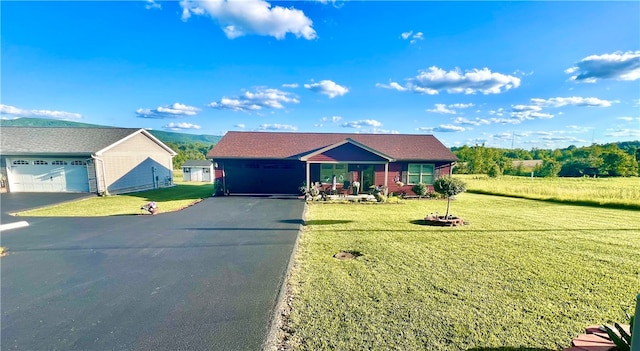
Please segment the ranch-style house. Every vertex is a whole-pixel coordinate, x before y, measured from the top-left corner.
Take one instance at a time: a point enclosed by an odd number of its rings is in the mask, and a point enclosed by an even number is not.
[[[339,191],[348,191],[353,182],[360,182],[360,192],[367,192],[371,186],[386,186],[390,192],[413,194],[411,188],[418,183],[433,184],[434,179],[444,175],[450,175],[453,164],[459,159],[433,135],[382,134],[326,133],[249,132],[228,132],[212,149],[207,155],[215,164],[215,180],[221,184],[225,193],[236,194],[298,194],[300,187],[319,182],[325,188],[331,186],[335,174]]]

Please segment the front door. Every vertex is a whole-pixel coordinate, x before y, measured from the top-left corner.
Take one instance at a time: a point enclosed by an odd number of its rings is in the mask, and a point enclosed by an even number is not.
[[[360,186],[361,192],[365,193],[369,191],[371,186],[375,185],[374,172],[374,167],[373,165],[369,165],[367,166],[363,166],[361,170],[361,188]]]

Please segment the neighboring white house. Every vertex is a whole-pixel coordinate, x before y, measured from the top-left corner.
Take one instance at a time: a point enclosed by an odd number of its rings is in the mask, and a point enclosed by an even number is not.
[[[173,186],[172,158],[177,154],[171,149],[144,129],[114,128],[26,127],[0,127],[0,167],[2,175],[6,177],[8,192],[85,192],[117,194]]]
[[[182,165],[183,177],[183,181],[206,182],[213,183],[213,163],[208,160],[188,160]]]

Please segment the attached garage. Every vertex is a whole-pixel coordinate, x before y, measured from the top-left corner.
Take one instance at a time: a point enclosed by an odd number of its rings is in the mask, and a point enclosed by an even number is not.
[[[227,160],[218,162],[220,166],[224,168],[225,178],[224,188],[230,193],[239,194],[294,194],[298,192],[304,178],[305,172],[304,164],[294,161],[290,161],[272,160],[268,161],[254,160]]]
[[[11,183],[13,192],[89,192],[89,187],[87,164],[85,159],[41,158],[8,158],[7,162],[11,164]]]
[[[9,192],[91,192],[99,194],[115,194],[154,189],[173,185],[172,159],[176,153],[144,129],[116,128],[20,127],[1,127],[0,132],[0,158],[1,172]]]

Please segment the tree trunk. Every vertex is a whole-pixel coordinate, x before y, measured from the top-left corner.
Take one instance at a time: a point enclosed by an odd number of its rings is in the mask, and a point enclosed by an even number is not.
[[[450,207],[450,201],[451,197],[448,197],[447,200],[448,200],[447,204],[447,208],[446,212],[445,217],[444,219],[447,220],[448,218],[449,211]]]

